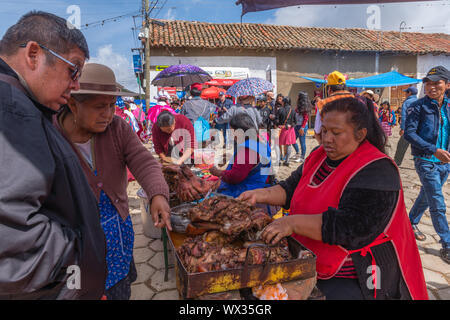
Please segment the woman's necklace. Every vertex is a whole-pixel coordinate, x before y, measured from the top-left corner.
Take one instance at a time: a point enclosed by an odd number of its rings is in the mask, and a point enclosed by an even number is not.
[[[62,115],[59,120],[60,121],[60,125],[66,133],[70,138],[71,141],[75,143],[85,143],[89,141],[95,135],[93,134],[81,129],[74,118],[74,115],[71,113],[67,113],[69,114]]]

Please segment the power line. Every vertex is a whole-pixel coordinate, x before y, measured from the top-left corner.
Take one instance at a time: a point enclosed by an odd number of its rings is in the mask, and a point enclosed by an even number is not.
[[[82,25],[80,29],[84,30],[95,26],[103,26],[105,23],[110,22],[114,22],[120,19],[127,17],[132,16],[140,12],[135,12],[137,11],[114,17],[101,20],[85,24]]]

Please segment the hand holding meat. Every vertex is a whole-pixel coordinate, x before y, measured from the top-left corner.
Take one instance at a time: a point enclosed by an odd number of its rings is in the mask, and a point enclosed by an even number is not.
[[[182,165],[181,166],[175,165],[168,165],[163,167],[163,172],[171,192],[175,192],[180,200],[187,202],[198,200],[204,197],[210,190],[214,191],[219,187],[220,181],[206,181],[196,176],[189,167]]]
[[[262,233],[261,238],[268,244],[275,244],[284,238],[290,236],[294,232],[291,221],[290,222],[290,217],[284,217],[274,221],[266,227]]]
[[[260,199],[261,194],[257,188],[256,190],[252,190],[243,192],[237,199],[237,200],[246,202],[250,204],[251,205],[256,205],[256,204],[261,202]]]

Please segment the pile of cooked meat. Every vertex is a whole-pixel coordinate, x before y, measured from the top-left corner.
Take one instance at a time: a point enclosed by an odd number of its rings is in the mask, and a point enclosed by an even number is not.
[[[187,238],[181,247],[177,251],[187,271],[191,273],[223,270],[241,268],[245,263],[247,252],[247,246],[239,246],[235,244],[226,242],[221,243],[227,239],[221,235],[216,238],[218,231],[211,231],[202,235]],[[262,246],[251,247],[248,251],[247,261],[248,265],[262,264],[267,262],[274,263],[290,260],[291,256],[287,246],[287,242],[284,238],[276,247]],[[211,233],[215,234],[213,235],[214,241],[206,241],[205,238],[211,237]],[[215,240],[219,240],[217,243]]]
[[[258,246],[252,246],[248,252],[247,263],[251,265],[265,263],[268,257],[270,262],[280,262],[292,259],[285,239],[276,246],[271,247],[263,245],[258,239],[261,232],[272,220],[263,210],[232,198],[221,196],[214,196],[191,208],[187,214],[191,222],[190,227],[195,229],[187,232],[196,235],[187,238],[177,251],[180,258],[189,273],[212,271],[240,268],[244,265],[247,253],[247,248],[253,244],[258,244]]]
[[[187,165],[177,166],[179,165],[164,165],[162,169],[165,179],[169,187],[170,192],[174,192],[181,201],[189,202],[201,199],[211,190],[213,191],[218,188],[220,181],[207,181],[196,176]]]

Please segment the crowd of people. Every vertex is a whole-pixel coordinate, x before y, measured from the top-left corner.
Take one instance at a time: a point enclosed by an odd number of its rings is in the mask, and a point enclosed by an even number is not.
[[[8,29],[0,43],[0,177],[0,299],[129,299],[137,273],[133,259],[134,231],[128,208],[127,185],[130,175],[142,186],[147,195],[154,226],[171,230],[169,190],[160,165],[195,165],[195,151],[218,141],[233,147],[233,155],[225,170],[212,166],[209,173],[219,178],[217,192],[254,204],[280,206],[289,210],[289,215],[275,220],[263,230],[261,237],[267,244],[274,244],[291,234],[316,255],[317,285],[328,299],[428,299],[427,291],[416,241],[424,241],[426,236],[417,227],[427,208],[442,245],[440,257],[450,264],[450,233],[442,188],[450,172],[449,134],[450,130],[448,93],[450,72],[442,66],[432,68],[423,80],[425,96],[417,100],[417,88],[407,88],[408,97],[403,105],[401,119],[402,135],[394,162],[385,151],[397,117],[386,100],[380,103],[371,90],[358,95],[347,90],[343,74],[335,70],[327,79],[327,97],[310,99],[306,92],[299,92],[294,103],[287,97],[269,91],[256,96],[241,96],[232,101],[223,93],[215,104],[201,98],[202,84],[191,84],[188,97],[183,101],[162,95],[158,96],[156,105],[145,110],[133,101],[133,94],[117,89],[115,73],[105,65],[89,63],[89,48],[81,30],[69,27],[64,19],[45,12],[30,12]],[[408,217],[398,166],[409,143],[422,188]],[[274,181],[272,150],[276,152],[276,161],[285,165],[298,160],[299,166],[286,181]],[[307,155],[306,138],[313,108],[315,108],[314,134],[319,145]],[[144,144],[151,138],[156,158]]]

